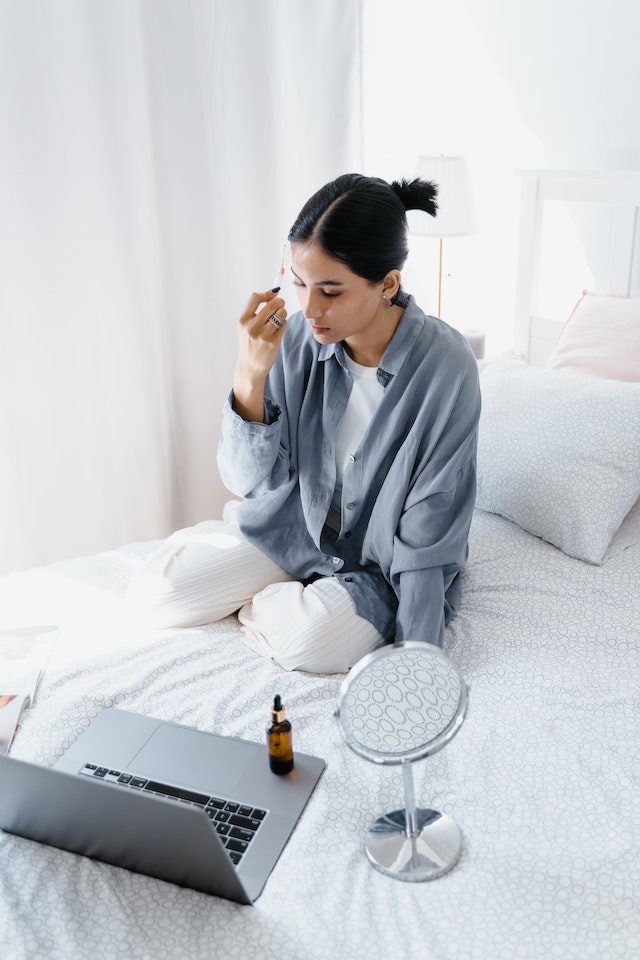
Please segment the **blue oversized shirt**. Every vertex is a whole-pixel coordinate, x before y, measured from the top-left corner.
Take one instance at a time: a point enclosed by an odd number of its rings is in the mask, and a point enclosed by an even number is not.
[[[370,621],[386,641],[422,640],[442,646],[445,625],[457,614],[461,591],[460,572],[468,557],[468,537],[476,496],[476,451],[481,402],[477,361],[463,334],[440,319],[425,314],[411,295],[376,372],[385,393],[352,459],[346,464],[343,478],[341,530],[333,543],[324,528],[336,481],[335,436],[354,383],[344,359],[344,343],[318,344],[301,310],[291,316],[265,385],[264,422],[247,422],[232,408],[233,389],[225,400],[216,461],[225,487],[244,499],[233,518],[244,535],[288,573],[307,584],[320,577],[333,576],[349,591],[356,613]]]

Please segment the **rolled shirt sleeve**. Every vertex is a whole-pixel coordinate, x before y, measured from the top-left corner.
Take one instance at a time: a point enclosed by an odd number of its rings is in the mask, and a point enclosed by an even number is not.
[[[255,498],[278,487],[289,479],[290,469],[290,448],[288,440],[288,422],[282,372],[282,345],[265,382],[265,393],[263,407],[264,422],[246,421],[232,408],[233,389],[230,390],[224,404],[221,431],[217,452],[217,465],[225,487],[235,494],[247,498]]]
[[[392,585],[398,597],[395,644],[410,640],[422,640],[442,646],[445,626],[456,614],[460,596],[460,580],[454,582],[469,557],[468,538],[476,497],[476,467],[477,433],[481,404],[477,367],[470,369],[462,383],[445,428],[436,444],[422,464],[409,490],[394,539],[393,559],[390,572]]]

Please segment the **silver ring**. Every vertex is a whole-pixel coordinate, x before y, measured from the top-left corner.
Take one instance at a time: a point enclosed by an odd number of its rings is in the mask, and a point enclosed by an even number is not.
[[[278,329],[284,324],[285,320],[280,318],[276,315],[272,315],[269,319]]]

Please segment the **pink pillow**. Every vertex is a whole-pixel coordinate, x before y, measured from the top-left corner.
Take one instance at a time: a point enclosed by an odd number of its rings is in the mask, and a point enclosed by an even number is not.
[[[563,327],[547,362],[547,368],[573,371],[598,378],[622,381],[640,382],[640,298],[629,298],[616,295],[599,295],[584,289],[582,295]]]

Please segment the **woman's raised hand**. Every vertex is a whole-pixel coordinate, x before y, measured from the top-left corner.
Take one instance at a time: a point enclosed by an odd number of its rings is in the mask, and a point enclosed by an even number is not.
[[[245,310],[238,320],[239,336],[239,353],[235,371],[250,379],[265,379],[275,361],[286,327],[287,312],[284,306],[284,301],[272,291],[261,293],[252,293]],[[275,315],[286,321],[278,328],[272,323],[270,318]],[[263,303],[267,304],[256,312],[257,308]]]

